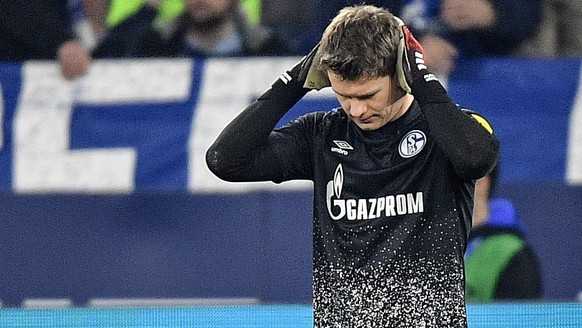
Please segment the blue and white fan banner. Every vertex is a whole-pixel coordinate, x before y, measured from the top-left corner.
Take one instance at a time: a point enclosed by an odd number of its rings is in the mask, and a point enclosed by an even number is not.
[[[213,176],[207,168],[204,159],[206,150],[227,123],[271,85],[280,74],[297,62],[297,57],[282,58],[214,59],[202,61],[183,59],[119,60],[95,61],[87,76],[69,82],[62,78],[57,65],[52,62],[28,62],[21,64],[0,63],[0,134],[0,189],[22,193],[78,192],[83,193],[130,193],[136,191],[184,191],[196,193],[228,193],[252,190],[306,190],[311,186],[306,182],[291,182],[276,186],[271,183],[226,183]],[[488,118],[501,142],[502,180],[508,182],[538,181],[582,185],[582,101],[580,59],[544,59],[500,58],[461,62],[453,74],[443,79],[453,99],[462,106],[473,109]],[[303,113],[316,110],[328,110],[338,105],[332,91],[328,88],[318,92],[310,92],[281,120],[280,125]]]

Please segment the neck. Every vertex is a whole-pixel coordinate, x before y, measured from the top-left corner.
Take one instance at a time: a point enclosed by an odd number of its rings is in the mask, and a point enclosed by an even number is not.
[[[391,121],[395,121],[396,120],[405,114],[409,109],[411,105],[414,100],[414,95],[413,97],[411,94],[405,93],[402,95],[393,102],[391,106],[396,110],[393,111],[395,114]]]
[[[476,227],[481,225],[484,224],[489,214],[489,207],[487,199],[479,199],[475,198],[474,209],[472,219],[473,223],[473,227]]]
[[[222,24],[214,26],[212,29],[208,29],[202,30],[195,27],[191,27],[188,32],[188,38],[206,51],[210,52],[214,49],[217,44],[223,40],[232,33],[235,28],[234,22],[230,20],[225,20]]]

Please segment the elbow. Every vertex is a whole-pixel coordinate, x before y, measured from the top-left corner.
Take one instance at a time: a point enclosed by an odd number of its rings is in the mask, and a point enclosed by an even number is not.
[[[226,171],[224,165],[224,156],[222,156],[221,152],[214,147],[210,147],[206,152],[206,165],[212,174],[224,181],[226,176],[224,172]]]
[[[221,152],[212,147],[207,150],[206,155],[206,164],[210,171],[217,177],[225,181],[226,176],[225,172],[226,170],[223,163],[224,161],[224,156],[222,156]]]
[[[222,180],[229,182],[237,182],[236,176],[234,173],[235,169],[230,162],[229,158],[222,152],[218,150],[214,147],[212,147],[207,150],[206,155],[206,162],[207,166],[212,173],[217,177]]]
[[[475,180],[479,179],[485,176],[491,172],[495,166],[498,160],[498,155],[496,154],[491,156],[491,158],[484,158],[479,161],[476,161],[476,162],[472,164],[474,165],[471,173],[470,179]]]
[[[498,162],[499,158],[499,142],[495,138],[489,145],[489,147],[476,149],[472,155],[467,157],[467,162],[460,166],[463,168],[458,170],[460,175],[467,180],[476,180],[485,176],[491,172]]]

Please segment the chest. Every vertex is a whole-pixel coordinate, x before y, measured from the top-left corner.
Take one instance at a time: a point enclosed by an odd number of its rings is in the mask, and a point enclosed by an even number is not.
[[[362,197],[376,197],[391,194],[404,193],[427,189],[429,184],[437,177],[444,177],[448,167],[447,162],[440,150],[425,122],[420,121],[397,129],[390,130],[380,135],[364,136],[348,129],[330,129],[318,139],[313,156],[315,184],[324,187],[331,181],[336,193],[342,192],[345,196]]]

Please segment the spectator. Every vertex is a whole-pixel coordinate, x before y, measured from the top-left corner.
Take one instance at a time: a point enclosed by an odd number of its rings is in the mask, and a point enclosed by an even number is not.
[[[148,0],[86,0],[96,8],[100,14],[96,18],[104,28],[112,28],[138,11],[142,7],[147,4]],[[184,0],[159,0],[159,6],[157,6],[158,11],[156,19],[160,22],[171,20],[183,12],[184,6]],[[261,0],[241,0],[241,3],[251,22],[255,24],[260,22]]]
[[[241,9],[241,0],[188,0],[184,3],[185,9],[183,13],[172,20],[159,24],[155,23],[160,0],[149,0],[147,5],[115,27],[105,36],[93,53],[95,57],[208,57],[254,56],[265,55],[273,56],[289,54],[289,48],[272,30],[260,25],[251,24]],[[130,37],[133,41],[127,42]]]
[[[346,6],[364,3],[388,9],[392,12],[397,12],[399,5],[402,0],[368,0],[364,1],[358,0],[296,0],[292,1],[284,0],[262,0],[262,11],[261,22],[282,34],[291,45],[294,54],[301,55],[306,53],[315,46],[324,30],[329,23],[341,9]]]
[[[466,299],[470,302],[483,302],[499,300],[511,300],[540,299],[542,290],[542,283],[540,267],[535,252],[525,239],[523,228],[520,224],[516,209],[509,200],[498,198],[489,199],[494,193],[499,173],[499,165],[488,175],[478,180],[475,187],[473,225],[469,238],[465,256],[466,284]]]
[[[184,6],[184,0],[157,0],[153,1],[135,0],[100,0],[107,8],[107,15],[105,21],[106,28],[112,28],[114,27],[135,13],[141,8],[149,3],[157,9],[156,19],[160,22],[171,20],[183,12]]]
[[[489,55],[508,55],[522,42],[533,35],[541,18],[541,0],[515,0],[511,1],[493,0],[366,0],[365,3],[386,8],[399,15],[419,38],[425,49],[434,71],[438,73],[449,73],[454,68],[455,60],[459,57],[467,57]],[[300,36],[298,47],[302,53],[311,48],[317,41],[316,36],[321,33],[333,16],[344,6],[362,3],[362,1],[350,0],[332,0],[328,1],[312,0],[301,0],[292,3],[281,0],[263,0],[263,22],[275,28],[280,28]],[[304,22],[308,18],[314,22]],[[297,6],[303,10],[297,11]]]
[[[73,27],[71,14],[66,0],[47,0],[43,1],[12,0],[8,1],[0,1],[0,60],[9,61],[44,60],[58,60],[62,75],[69,80],[86,73],[91,63],[91,57],[89,52],[76,37]]]
[[[535,36],[524,44],[517,54],[538,57],[567,56],[582,56],[582,1],[578,0],[543,0],[543,13],[540,26]]]
[[[541,18],[541,0],[515,0],[511,1],[493,0],[410,0],[404,2],[400,10],[400,15],[403,19],[419,37],[423,45],[428,59],[436,74],[448,74],[454,69],[456,59],[460,57],[493,56],[504,56],[512,54],[521,44],[535,33]]]
[[[261,23],[273,29],[287,41],[293,55],[302,55],[308,52],[319,40],[324,28],[328,21],[320,18],[320,15],[329,14],[329,21],[335,15],[336,11],[332,3],[328,2],[313,0],[296,0],[292,1],[284,0],[262,0],[262,6]]]

